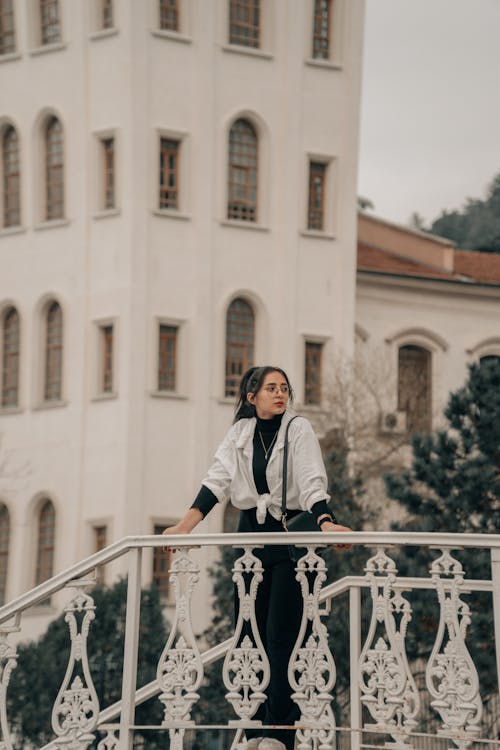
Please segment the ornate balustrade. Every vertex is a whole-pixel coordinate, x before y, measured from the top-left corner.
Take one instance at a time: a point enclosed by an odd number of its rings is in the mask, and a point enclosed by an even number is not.
[[[187,735],[208,729],[196,725],[192,716],[207,665],[221,659],[220,675],[234,718],[226,725],[226,748],[244,749],[244,727],[256,726],[255,713],[266,697],[270,669],[255,618],[255,596],[262,578],[262,566],[252,550],[263,543],[282,544],[295,543],[306,551],[295,566],[304,601],[301,628],[289,662],[288,676],[301,716],[296,726],[296,750],[329,750],[338,746],[340,735],[350,737],[342,746],[358,750],[374,735],[381,747],[403,750],[420,747],[421,691],[417,687],[406,649],[408,632],[421,626],[412,619],[412,597],[419,588],[432,592],[438,624],[426,666],[425,683],[436,720],[439,748],[500,747],[499,737],[485,737],[482,721],[483,706],[478,673],[469,650],[468,629],[474,615],[464,598],[472,591],[486,592],[491,606],[491,653],[500,674],[500,535],[353,533],[347,535],[321,534],[321,543],[339,544],[348,542],[366,547],[365,569],[328,585],[325,562],[317,550],[318,534],[193,535],[176,537],[170,577],[175,595],[175,614],[165,646],[158,659],[156,680],[136,690],[142,553],[145,549],[174,543],[171,537],[128,537],[58,575],[0,609],[0,750],[13,750],[6,699],[11,672],[16,668],[16,649],[8,639],[22,632],[22,612],[59,591],[68,590],[68,600],[64,609],[70,647],[69,663],[52,711],[53,740],[44,748],[131,750],[133,746],[135,706],[155,696],[163,706],[163,721],[158,728],[169,736],[171,750],[188,750]],[[91,574],[95,568],[123,556],[128,556],[128,585],[121,701],[110,707],[99,706],[87,655],[95,614]],[[193,545],[229,545],[244,550],[232,569],[240,605],[233,638],[206,651],[192,628],[191,601],[197,590],[199,569],[190,552]],[[342,594],[349,594],[350,638],[350,726],[335,726],[336,653],[329,640],[324,616]],[[426,548],[429,576],[410,578],[397,575],[397,547],[408,546]],[[468,580],[459,557],[465,548],[489,550],[492,575],[486,580]],[[361,591],[370,609],[368,628],[361,627]]]

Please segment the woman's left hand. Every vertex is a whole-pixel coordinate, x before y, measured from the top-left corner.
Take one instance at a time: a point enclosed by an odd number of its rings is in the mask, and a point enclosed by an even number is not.
[[[353,530],[349,527],[345,526],[328,521],[321,524],[321,532],[349,532]],[[334,545],[341,549],[350,549],[352,545],[347,544]]]

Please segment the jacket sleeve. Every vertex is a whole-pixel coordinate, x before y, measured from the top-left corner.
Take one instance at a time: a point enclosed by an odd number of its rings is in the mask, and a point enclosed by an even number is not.
[[[213,461],[205,477],[201,483],[210,490],[220,503],[230,499],[230,489],[236,464],[235,456],[236,450],[234,424],[228,432],[216,451]]]
[[[308,419],[302,418],[297,426],[292,425],[290,438],[292,458],[293,481],[299,490],[299,500],[301,508],[310,512],[313,505],[318,502],[331,499],[327,489],[327,477],[319,442]]]

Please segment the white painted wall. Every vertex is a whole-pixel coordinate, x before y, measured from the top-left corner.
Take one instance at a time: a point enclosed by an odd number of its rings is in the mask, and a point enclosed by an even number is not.
[[[0,303],[14,302],[22,318],[22,382],[20,411],[0,414],[3,447],[13,466],[28,465],[28,474],[0,484],[0,495],[11,511],[12,533],[8,596],[13,597],[32,586],[34,545],[33,503],[44,492],[54,501],[57,511],[56,571],[92,552],[91,523],[107,522],[111,542],[127,534],[150,533],[154,522],[176,520],[191,502],[218,441],[232,420],[232,406],[223,399],[224,331],[226,305],[240,293],[254,303],[257,319],[257,360],[285,366],[302,400],[304,335],[325,337],[328,368],[335,360],[335,352],[353,353],[356,220],[356,183],[364,0],[338,0],[337,53],[334,65],[310,64],[312,1],[269,0],[265,6],[263,55],[227,47],[226,0],[183,0],[183,27],[179,36],[155,33],[156,3],[116,0],[116,33],[95,34],[95,2],[61,0],[64,43],[60,49],[32,54],[26,2],[15,2],[18,56],[0,64],[0,118],[9,118],[19,130],[22,150],[22,232],[0,232]],[[260,134],[260,199],[258,228],[225,222],[227,133],[233,119],[241,115],[251,117]],[[40,227],[40,152],[37,122],[48,108],[62,119],[65,137],[67,222]],[[53,294],[64,310],[64,404],[57,408],[39,408],[40,358],[40,305]],[[183,136],[180,219],[156,212],[157,142],[159,132],[174,132]],[[179,397],[153,396],[158,317],[182,321]],[[334,170],[329,190],[327,231],[320,237],[306,232],[307,162],[309,154],[331,157]],[[110,319],[115,322],[117,397],[96,400],[96,322]],[[98,213],[98,135],[113,133],[117,143],[118,212]],[[213,532],[221,529],[221,510],[216,509],[203,525]],[[198,603],[200,627],[208,612],[206,599]],[[33,633],[42,626],[46,616],[32,615]]]

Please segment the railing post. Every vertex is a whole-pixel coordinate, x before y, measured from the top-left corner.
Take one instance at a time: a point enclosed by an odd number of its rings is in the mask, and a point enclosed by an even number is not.
[[[493,590],[492,594],[493,598],[494,629],[497,673],[498,686],[500,692],[500,548],[496,547],[491,549],[491,574]]]
[[[361,589],[357,586],[352,586],[349,591],[350,619],[350,700],[351,728],[355,730],[362,727],[362,711],[359,678],[359,664],[361,649]],[[353,731],[351,738],[351,750],[360,750],[362,737],[359,731]]]
[[[137,671],[140,607],[141,587],[141,570],[142,550],[138,548],[130,550],[129,557],[126,615],[122,685],[121,713],[120,718],[120,737],[119,746],[120,750],[132,750],[133,744],[133,731],[130,727],[134,724],[135,706],[135,698]]]

